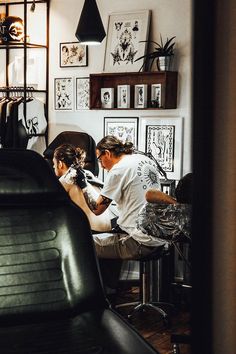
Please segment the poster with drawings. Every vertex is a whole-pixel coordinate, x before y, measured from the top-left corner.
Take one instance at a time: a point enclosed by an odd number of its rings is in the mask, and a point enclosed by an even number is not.
[[[78,67],[87,66],[88,64],[88,47],[77,42],[67,42],[63,43],[60,43],[60,67]]]
[[[89,109],[90,103],[89,105],[90,94],[89,96],[90,88],[90,84],[89,77],[83,77],[79,78],[76,78],[76,110],[84,110]]]
[[[72,111],[73,109],[73,81],[72,77],[68,77],[70,78],[55,78],[54,83],[54,98],[55,110],[64,111],[64,110],[68,111]]]
[[[112,135],[116,137],[124,143],[127,142],[132,142],[135,148],[137,148],[138,136],[138,117],[129,117],[125,118],[113,117],[105,117],[104,120],[104,136],[108,135]]]
[[[169,179],[177,180],[181,178],[182,168],[182,128],[183,122],[182,118],[171,118],[165,117],[161,118],[153,117],[147,118],[145,117],[141,117],[140,131],[146,133],[139,137],[139,150],[146,152],[151,152],[166,173]]]
[[[150,19],[150,10],[143,10],[141,11],[127,12],[110,14],[108,24],[106,48],[104,67],[104,71],[109,72],[117,72],[115,71],[124,72],[138,71],[143,64],[143,60],[135,61],[139,57],[143,56],[146,52],[147,43],[142,42],[148,39]]]

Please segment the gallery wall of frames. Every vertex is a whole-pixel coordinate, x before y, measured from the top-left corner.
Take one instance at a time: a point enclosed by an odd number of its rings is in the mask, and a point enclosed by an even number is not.
[[[152,72],[145,67],[143,59],[136,60],[151,51],[146,42],[153,39],[150,35],[155,27],[151,19],[155,11],[151,8],[146,10],[109,12],[104,43],[98,48],[89,47],[81,44],[74,40],[74,34],[58,36],[58,43],[51,50],[57,50],[56,60],[58,69],[54,68],[51,73],[55,73],[51,82],[52,92],[51,98],[52,116],[59,122],[63,122],[63,127],[67,125],[74,130],[80,130],[85,131],[92,135],[95,141],[99,141],[103,136],[110,134],[115,135],[124,141],[132,141],[136,149],[153,154],[167,175],[168,181],[161,181],[166,193],[172,194],[173,188],[173,183],[181,178],[184,172],[184,161],[183,156],[188,148],[184,146],[186,131],[186,112],[182,103],[183,74],[177,70],[180,65],[175,65],[167,71],[158,71],[154,64]],[[129,51],[121,43],[128,43]],[[99,66],[101,57],[103,57],[103,66]],[[175,35],[175,33],[169,33],[169,38]],[[187,122],[187,131],[190,126]],[[95,53],[100,52],[100,57]],[[99,65],[94,65],[95,60]],[[176,43],[179,39],[176,35]]]

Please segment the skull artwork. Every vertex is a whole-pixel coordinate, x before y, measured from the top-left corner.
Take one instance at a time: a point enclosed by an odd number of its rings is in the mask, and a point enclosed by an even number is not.
[[[5,18],[5,19],[0,25],[0,36],[3,42],[7,42],[12,41],[17,42],[22,41],[22,40],[24,36],[24,29],[23,20],[19,17],[13,16],[9,16]]]

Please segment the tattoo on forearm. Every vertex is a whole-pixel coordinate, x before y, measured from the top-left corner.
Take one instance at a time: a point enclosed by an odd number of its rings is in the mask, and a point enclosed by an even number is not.
[[[87,203],[91,211],[94,211],[98,209],[98,205],[96,201],[88,190],[84,190],[84,196]],[[111,202],[112,201],[108,198],[103,196],[101,196],[102,200],[100,204],[101,205],[103,205],[108,206]]]
[[[91,192],[90,194],[87,190],[85,191],[84,192],[84,196],[87,203],[91,211],[97,210],[98,206],[97,208],[97,204],[95,200],[91,194]]]
[[[104,205],[109,205],[111,201],[109,198],[102,196],[100,197],[102,197],[102,201],[101,204]]]

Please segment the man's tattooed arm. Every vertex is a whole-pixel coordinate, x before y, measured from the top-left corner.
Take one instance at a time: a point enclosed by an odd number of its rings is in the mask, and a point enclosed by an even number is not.
[[[99,196],[97,200],[95,200],[93,196],[88,189],[84,189],[83,192],[85,199],[90,209],[94,214],[99,215],[103,213],[107,208],[111,202],[112,200],[108,198],[101,195]]]

